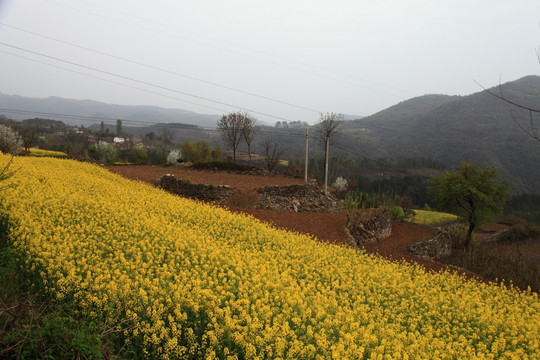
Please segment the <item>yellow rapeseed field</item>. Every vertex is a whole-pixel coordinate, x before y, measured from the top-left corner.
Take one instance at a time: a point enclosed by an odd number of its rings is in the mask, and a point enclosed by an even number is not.
[[[45,156],[54,157],[67,158],[68,155],[66,153],[58,151],[46,150],[42,149],[30,148],[28,153],[32,156]]]
[[[312,359],[540,359],[540,302],[536,294],[468,281],[450,273],[430,274],[415,266],[393,263],[353,249],[320,243],[310,237],[275,229],[250,217],[230,213],[225,210],[171,195],[145,184],[127,180],[94,165],[61,159],[17,157],[12,167],[18,172],[6,182],[13,185],[3,190],[0,210],[9,216],[11,236],[18,256],[42,283],[43,289],[60,301],[71,301],[87,314],[107,313],[108,324],[117,324],[130,342],[141,344],[148,358]],[[7,163],[9,157],[0,155],[0,166]]]

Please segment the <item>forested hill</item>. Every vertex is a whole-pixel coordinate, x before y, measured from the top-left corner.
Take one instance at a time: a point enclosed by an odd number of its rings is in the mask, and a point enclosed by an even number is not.
[[[406,101],[371,116],[358,120],[347,122],[344,138],[369,152],[376,152],[377,156],[400,157],[428,156],[454,166],[463,161],[476,162],[497,167],[503,177],[511,180],[516,192],[540,193],[540,143],[527,136],[514,121],[513,117],[525,126],[529,128],[531,118],[529,112],[521,111],[483,91],[471,95],[455,97],[440,95],[427,95]],[[540,109],[540,76],[529,76],[518,80],[504,84],[491,90],[498,93],[502,89],[504,96],[518,103],[535,108]],[[536,128],[540,130],[540,117],[537,113],[532,118]]]

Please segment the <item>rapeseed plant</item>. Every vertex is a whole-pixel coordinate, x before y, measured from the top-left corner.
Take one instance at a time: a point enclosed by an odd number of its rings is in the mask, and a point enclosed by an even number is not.
[[[357,250],[318,242],[311,237],[276,229],[249,216],[233,214],[223,209],[171,195],[143,183],[130,181],[94,165],[59,159],[21,157],[14,160],[19,171],[7,181],[12,185],[4,191],[0,211],[9,217],[10,236],[19,259],[41,284],[43,292],[60,301],[72,301],[87,315],[108,313],[108,321],[115,324],[133,346],[142,348],[144,357],[168,359],[199,358],[282,358],[346,359],[471,358],[492,359],[505,358],[540,359],[540,303],[537,294],[508,289],[500,285],[468,281],[453,273],[428,273],[420,267],[390,262]],[[10,159],[0,155],[0,167]]]

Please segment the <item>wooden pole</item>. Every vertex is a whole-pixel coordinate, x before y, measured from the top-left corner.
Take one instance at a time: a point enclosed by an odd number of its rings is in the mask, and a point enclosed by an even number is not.
[[[324,182],[325,180],[324,191],[325,195],[328,195],[328,164],[329,158],[328,160],[329,154],[329,136],[326,137],[325,152],[325,175]]]
[[[306,128],[306,133],[305,152],[305,181],[307,184],[308,180],[308,160],[309,162],[308,153],[308,132],[309,128]]]

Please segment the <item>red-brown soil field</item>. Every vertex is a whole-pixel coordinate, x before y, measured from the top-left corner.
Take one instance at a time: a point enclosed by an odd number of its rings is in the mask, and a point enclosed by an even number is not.
[[[183,179],[196,183],[219,185],[226,185],[239,190],[246,194],[252,194],[254,188],[276,185],[304,184],[304,180],[282,176],[268,176],[244,175],[233,173],[194,170],[185,168],[175,167],[147,166],[108,166],[108,170],[130,179],[151,183],[166,174],[171,174]],[[244,206],[242,207],[229,207],[231,211],[249,214],[256,218],[278,227],[301,233],[311,234],[321,241],[344,245],[348,244],[345,228],[346,222],[346,212],[333,213],[293,212],[257,209]],[[446,265],[414,257],[406,253],[405,248],[413,243],[429,239],[433,235],[433,231],[425,226],[402,222],[392,222],[392,235],[383,241],[365,246],[366,252],[377,253],[386,258],[396,260],[403,260],[423,265],[426,269],[436,271],[447,269]],[[246,195],[247,202],[251,195]]]

